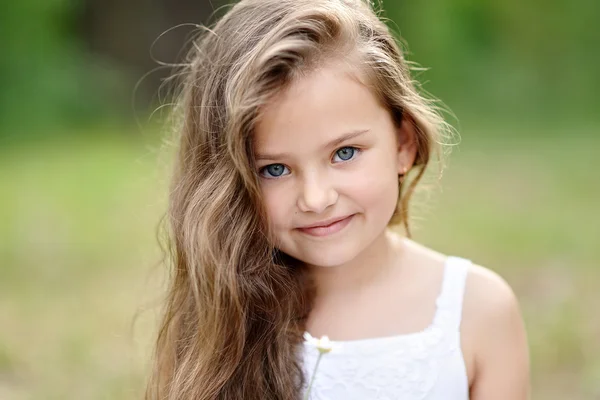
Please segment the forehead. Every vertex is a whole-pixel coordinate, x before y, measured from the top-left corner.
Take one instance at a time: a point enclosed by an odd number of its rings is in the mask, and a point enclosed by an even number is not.
[[[254,132],[253,145],[256,153],[276,153],[292,151],[297,154],[319,150],[323,145],[349,132],[360,130],[373,130],[384,122],[388,112],[380,103],[372,91],[367,86],[363,76],[340,65],[329,65],[299,78],[284,90],[279,93],[263,108]]]

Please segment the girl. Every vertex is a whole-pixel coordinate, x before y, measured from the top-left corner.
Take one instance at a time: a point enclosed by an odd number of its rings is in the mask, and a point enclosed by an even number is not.
[[[215,26],[196,39],[186,66],[177,115],[181,116],[176,164],[172,180],[168,215],[173,274],[157,344],[153,374],[147,386],[146,399],[301,399],[310,390],[310,399],[367,399],[522,400],[528,398],[529,366],[525,332],[515,296],[502,277],[463,258],[443,255],[410,240],[407,203],[448,127],[430,101],[418,94],[398,44],[367,2],[359,0],[241,0]],[[318,354],[311,339],[327,335],[334,348],[324,356],[314,374]],[[403,224],[406,236],[390,228]]]

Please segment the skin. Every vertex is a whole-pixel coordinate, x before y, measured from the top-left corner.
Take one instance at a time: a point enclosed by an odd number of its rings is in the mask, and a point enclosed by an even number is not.
[[[414,163],[416,152],[414,127],[408,113],[399,127],[394,124],[389,112],[363,83],[365,78],[341,63],[331,63],[295,81],[264,108],[255,130],[254,149],[262,192],[271,226],[275,233],[278,247],[284,252],[303,262],[316,283],[317,291],[314,307],[307,323],[307,330],[314,336],[328,335],[331,340],[348,340],[404,334],[422,330],[430,324],[435,311],[435,299],[440,289],[446,256],[401,236],[387,226],[395,208],[398,196],[398,174],[406,172]],[[461,345],[469,382],[471,400],[529,399],[529,358],[526,335],[516,296],[502,277],[483,267],[474,264],[469,272],[465,290],[461,328]],[[354,213],[349,224],[341,231],[326,237],[314,237],[299,231],[298,227]],[[328,146],[332,141],[352,132],[365,132],[350,139]]]

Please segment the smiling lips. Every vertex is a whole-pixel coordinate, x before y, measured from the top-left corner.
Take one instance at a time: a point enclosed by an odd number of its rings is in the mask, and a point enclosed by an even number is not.
[[[308,227],[296,228],[302,232],[308,234],[312,236],[327,236],[335,233],[343,229],[351,220],[354,215],[353,214],[346,217],[342,217],[342,219],[337,218],[319,223],[307,226]]]

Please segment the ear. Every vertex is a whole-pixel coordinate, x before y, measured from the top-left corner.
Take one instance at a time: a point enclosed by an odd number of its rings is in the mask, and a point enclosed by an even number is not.
[[[411,169],[415,161],[417,152],[417,132],[415,127],[416,125],[414,119],[406,113],[404,113],[401,122],[400,127],[396,128],[397,134],[397,164],[398,174],[404,174]]]

